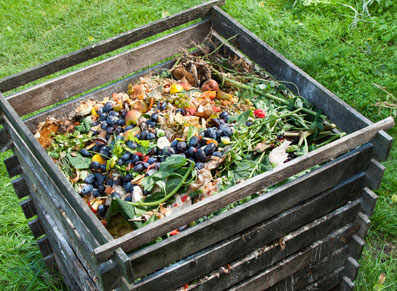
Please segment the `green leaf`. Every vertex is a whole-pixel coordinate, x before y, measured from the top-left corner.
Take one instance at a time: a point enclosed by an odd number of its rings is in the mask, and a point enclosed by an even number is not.
[[[179,168],[183,166],[187,163],[187,159],[180,155],[171,155],[173,156],[169,156],[165,161],[160,164],[160,171],[170,171],[170,169],[175,169]]]
[[[295,103],[295,99],[291,99],[288,104],[287,108],[290,112],[291,111],[294,109]]]
[[[156,192],[154,193],[149,195],[145,198],[144,202],[152,202],[160,200],[165,197],[165,193],[163,192]]]
[[[122,215],[125,220],[127,220],[130,225],[135,228],[139,228],[142,227],[142,222],[130,221],[129,220],[134,218],[136,213],[135,211],[135,207],[122,199],[116,198],[117,199],[113,199],[107,212],[105,216],[106,219],[109,223],[113,217],[119,213]]]
[[[71,165],[76,169],[80,170],[81,169],[88,169],[90,165],[91,161],[91,159],[87,157],[83,157],[81,154],[76,152],[76,156],[74,158],[69,152],[66,156]]]
[[[191,138],[197,134],[198,128],[196,127],[192,127],[194,126],[189,125],[187,139],[187,144],[189,144]]]
[[[229,122],[230,122],[236,121],[241,124],[245,124],[248,121],[249,117],[254,117],[253,112],[250,110],[248,110],[236,116],[233,116],[229,118]]]
[[[167,179],[166,188],[166,193],[170,193],[173,190],[178,186],[182,179],[182,178],[177,176],[173,176],[172,178]]]

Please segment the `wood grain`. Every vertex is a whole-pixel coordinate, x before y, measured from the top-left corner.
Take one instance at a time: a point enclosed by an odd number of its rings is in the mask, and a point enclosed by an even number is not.
[[[7,100],[19,115],[24,115],[53,104],[57,102],[73,96],[127,75],[168,58],[178,53],[183,48],[185,49],[193,47],[196,43],[201,43],[208,34],[210,29],[210,24],[209,20],[204,20],[182,29],[156,40],[147,43],[89,66],[83,68],[50,80],[8,96]]]
[[[324,191],[348,178],[353,175],[365,170],[368,165],[372,151],[372,146],[366,145],[347,154],[312,172],[289,183],[285,184],[270,192],[262,195],[242,205],[236,207],[211,219],[163,241],[145,248],[129,256],[134,269],[134,273],[137,277],[141,277],[186,257],[219,241],[233,235],[258,223]]]
[[[11,178],[15,176],[20,175],[22,172],[22,168],[21,168],[17,158],[15,155],[11,156],[11,157],[4,159],[4,163],[9,176]],[[1,130],[5,131],[4,129]],[[3,140],[0,141],[3,142]],[[5,140],[4,141],[5,143]]]
[[[37,244],[43,257],[45,257],[52,253],[52,248],[47,237],[45,236],[37,240]]]
[[[193,280],[215,269],[225,265],[240,257],[258,249],[273,241],[285,237],[288,233],[297,229],[329,213],[343,205],[349,201],[354,200],[348,207],[347,223],[353,220],[359,210],[359,200],[355,200],[360,193],[356,190],[363,181],[363,174],[360,178],[356,178],[337,187],[331,191],[327,191],[301,204],[281,213],[270,219],[241,233],[229,238],[180,261],[138,282],[134,285],[137,290],[150,290],[171,289]],[[270,256],[270,264],[277,262],[277,258],[283,254],[274,252],[274,262]],[[260,268],[266,261],[259,261],[258,265],[252,264],[254,270],[255,266]],[[248,271],[252,265],[246,264],[244,270]],[[253,271],[250,275],[256,273]],[[333,221],[338,221],[339,218]]]
[[[260,191],[267,187],[274,185],[295,174],[336,157],[343,153],[368,142],[376,135],[379,130],[391,128],[394,124],[393,118],[388,118],[359,130],[329,144],[291,161],[270,171],[266,172],[217,194],[192,205],[189,207],[163,219],[157,221],[149,225],[125,235],[95,249],[94,253],[100,263],[112,256],[112,251],[119,247],[128,252],[170,231],[201,217],[212,213],[217,210],[243,198],[249,195]]]
[[[34,238],[37,238],[41,236],[45,233],[39,219],[37,218],[34,219],[28,222],[30,229]]]
[[[54,73],[107,53],[123,47],[148,37],[178,26],[199,18],[205,17],[209,12],[210,8],[214,5],[223,5],[226,0],[213,0],[196,6],[167,17],[128,31],[100,42],[86,47],[32,68],[0,80],[0,92],[5,92]]]
[[[26,183],[24,177],[18,177],[18,178],[11,181],[11,183],[18,198],[20,199],[22,198],[30,195],[30,191],[29,188]]]
[[[20,205],[25,216],[28,219],[36,215],[37,212],[36,211],[35,207],[31,198],[27,198],[29,199],[26,199],[21,202],[20,201]]]
[[[342,279],[344,271],[344,267],[340,267],[330,274],[325,276],[319,280],[308,286],[304,289],[302,290],[311,291],[320,291],[318,290],[325,291],[330,290],[332,289],[340,283]],[[340,289],[335,289],[338,290]]]
[[[322,110],[330,119],[346,132],[350,133],[372,124],[372,122],[363,116],[346,103],[307,74],[239,23],[218,7],[213,7],[211,11],[211,20],[214,29],[226,39],[236,35],[239,35],[233,39],[233,44],[254,62],[265,69],[277,79],[291,82],[299,87],[299,94],[305,98],[317,108]],[[386,160],[391,150],[392,138],[384,132],[379,132],[374,141],[374,145],[378,156],[381,161]],[[296,92],[296,87],[290,84],[286,84],[291,90]]]
[[[363,213],[367,215],[369,217],[371,216],[375,208],[376,202],[378,197],[370,188],[366,187],[363,189],[363,193],[361,197],[361,205]]]

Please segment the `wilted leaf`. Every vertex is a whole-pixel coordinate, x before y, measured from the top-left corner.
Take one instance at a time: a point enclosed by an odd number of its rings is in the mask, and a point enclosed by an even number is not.
[[[82,169],[88,169],[90,165],[92,159],[84,157],[79,153],[76,153],[75,157],[70,154],[67,154],[66,156],[70,163],[74,168],[79,170]]]
[[[397,194],[393,194],[395,195],[392,195],[391,199],[393,203],[397,203]]]
[[[270,152],[269,157],[269,162],[276,167],[282,165],[284,162],[288,157],[288,153],[286,152],[291,142],[289,141],[284,141],[281,145],[275,148]]]
[[[386,277],[385,273],[381,273],[379,276],[379,278],[378,283],[383,285],[385,281]]]
[[[169,16],[169,12],[166,10],[165,9],[162,13],[162,18],[168,17]]]

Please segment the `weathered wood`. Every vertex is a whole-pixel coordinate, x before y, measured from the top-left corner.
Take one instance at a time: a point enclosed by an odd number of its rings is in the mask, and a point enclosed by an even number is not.
[[[103,245],[93,251],[100,263],[112,256],[112,251],[121,246],[127,252],[128,252],[180,226],[188,223],[205,215],[210,214],[217,210],[243,198],[253,193],[258,192],[306,169],[322,163],[336,157],[345,152],[370,141],[376,134],[379,130],[389,128],[393,126],[394,122],[392,118],[388,118],[384,120],[350,134],[342,138],[282,165],[270,171],[264,173],[230,188],[216,195],[207,198],[163,219],[157,221]]]
[[[333,210],[358,197],[360,192],[354,191],[364,180],[364,175],[342,184],[330,191],[327,191],[301,204],[281,213],[273,218],[266,221],[228,239],[214,245],[178,262],[134,284],[134,287],[138,290],[153,290],[157,288],[168,289],[176,288],[181,285],[207,273],[214,269],[226,264],[277,239],[283,238],[286,234],[307,224]],[[350,219],[354,219],[355,215],[359,209],[359,200],[357,199],[346,208],[352,208],[353,215]],[[258,268],[264,263],[261,261]]]
[[[345,268],[345,275],[351,279],[353,281],[356,279],[358,272],[360,266],[356,259],[355,259],[352,257],[348,257],[346,261],[344,266]]]
[[[109,96],[115,92],[122,92],[127,90],[128,84],[135,82],[141,77],[166,69],[170,69],[176,61],[174,60],[170,60],[142,71],[138,73],[108,85],[102,88],[95,90],[77,98],[56,106],[24,120],[24,122],[31,132],[35,132],[39,123],[47,120],[49,116],[53,117],[60,120],[64,120],[69,118],[71,112],[74,112],[80,103],[91,98],[98,101],[103,100],[104,96]],[[0,131],[0,152],[8,150],[12,144],[8,133],[3,127]]]
[[[39,210],[37,214],[39,218],[48,239],[51,245],[60,271],[64,277],[65,281],[70,281],[70,277],[78,280],[79,284],[83,290],[98,290],[92,279],[93,277],[98,284],[99,279],[89,275],[66,240],[64,236],[59,230],[54,220],[41,205],[41,202],[38,198],[37,191],[33,191],[32,195],[35,205]],[[28,179],[27,183],[32,184]]]
[[[15,111],[5,99],[3,95],[0,92],[0,109],[6,117],[3,118],[5,127],[8,127],[10,136],[14,132],[13,141],[19,141],[22,148],[28,148],[30,153],[38,163],[37,169],[46,173],[45,177],[49,176],[52,181],[51,185],[58,189],[62,196],[70,205],[80,218],[87,226],[92,234],[94,240],[98,240],[99,243],[105,243],[113,239],[102,224],[92,212],[84,201],[80,197],[59,169],[54,163],[32,134],[18,116]]]
[[[235,45],[254,62],[265,69],[277,79],[292,82],[294,85],[286,84],[289,88],[297,93],[295,85],[299,88],[299,94],[308,100],[316,107],[321,110],[335,123],[346,132],[350,133],[372,124],[372,122],[363,116],[303,71],[240,24],[219,8],[215,6],[211,11],[211,21],[215,30],[220,34],[227,39],[233,36],[239,35],[233,39],[233,44]],[[386,160],[391,150],[392,138],[384,132],[379,132],[375,140],[374,145],[378,156],[382,161]]]
[[[20,199],[29,195],[30,195],[30,191],[29,188],[26,183],[24,177],[18,177],[18,178],[11,181],[12,185],[17,196]]]
[[[193,7],[173,15],[150,23],[110,38],[95,44],[86,47],[50,61],[39,65],[35,67],[13,75],[0,80],[0,91],[5,92],[33,81],[75,65],[94,58],[138,41],[148,37],[178,26],[199,18],[206,16],[213,5],[223,5],[226,0],[214,0]]]
[[[314,171],[289,183],[285,184],[270,192],[262,195],[242,205],[236,207],[226,212],[187,230],[175,236],[169,238],[161,242],[143,249],[135,253],[130,256],[134,271],[135,276],[141,277],[181,259],[186,257],[219,241],[246,229],[303,201],[341,182],[345,179],[366,169],[372,152],[372,145],[366,145],[362,147],[344,155]],[[279,203],[281,199],[284,203]],[[201,239],[206,236],[205,240]]]
[[[262,290],[267,289],[271,287],[275,284],[284,279],[303,268],[315,262],[319,251],[323,249],[324,247],[322,242],[318,242],[312,246],[307,250],[302,251],[296,254],[289,257],[281,262],[261,273],[256,275],[233,287],[229,289],[230,291],[243,290]],[[334,253],[330,255],[330,257],[335,256],[341,257],[347,255],[347,245]],[[342,259],[340,263],[339,260],[337,262],[342,264]]]
[[[122,277],[124,277],[127,281],[131,283],[134,282],[134,277],[132,268],[131,261],[124,251],[120,248],[117,248],[115,252],[115,261],[120,271]]]
[[[58,268],[54,254],[55,253],[52,253],[47,256],[43,258],[43,262],[48,272],[52,275],[54,275],[58,273]]]
[[[341,284],[341,289],[339,290],[344,291],[349,291],[354,290],[354,284],[351,280],[351,279],[345,276],[343,276]]]
[[[358,235],[354,234],[352,237],[351,242],[349,246],[349,253],[354,259],[358,260],[360,257],[365,244],[365,243]]]
[[[369,227],[370,221],[368,218],[368,216],[361,212],[357,215],[356,221],[357,219],[357,223],[359,226],[359,230],[358,228],[357,234],[360,238],[364,239],[367,233]]]
[[[28,222],[30,229],[34,238],[37,238],[41,236],[45,233],[39,219],[37,218],[34,219]]]
[[[378,196],[370,189],[367,187],[366,186],[363,190],[363,193],[361,197],[361,205],[363,213],[367,215],[369,217],[371,216],[374,210]]]
[[[22,160],[20,145],[20,140],[16,140],[13,138],[15,141],[15,146],[14,151],[20,160],[22,166],[25,170],[26,180],[27,183],[31,183],[30,187],[40,201],[42,206],[53,218],[56,225],[70,245],[71,245],[79,258],[86,267],[91,266],[95,268],[95,262],[91,255],[92,250],[94,247],[99,245],[90,232],[86,228],[77,215],[67,202],[63,198],[57,187],[53,185],[53,183],[44,172],[42,168],[36,164],[34,164],[35,160],[28,149],[24,147],[24,155]],[[13,135],[12,131],[8,131]]]
[[[308,286],[303,290],[312,291],[323,291],[330,290],[336,286],[341,282],[344,270],[344,267],[340,267],[329,275],[325,276],[319,280]]]
[[[330,255],[321,259],[318,264],[311,264],[299,270],[282,281],[277,283],[267,290],[272,291],[297,290],[301,290],[315,281],[331,273],[336,269],[342,266],[345,260],[346,252],[344,252],[339,249]]]
[[[27,198],[29,199],[26,199],[21,202],[20,201],[20,205],[25,216],[28,219],[36,215],[37,212],[36,211],[35,207],[31,198]]]
[[[193,46],[197,43],[201,43],[208,34],[210,30],[210,24],[209,20],[204,20],[163,37],[157,40],[152,41],[89,66],[50,80],[11,95],[6,99],[20,116],[37,110],[101,85],[127,75],[133,72],[146,67],[154,63],[162,61],[176,54],[183,48],[188,48]]]
[[[4,160],[4,163],[9,176],[11,178],[15,176],[19,175],[22,173],[22,169],[16,156],[14,155]],[[5,140],[4,140],[5,143],[7,141]],[[3,140],[1,141],[3,142]]]
[[[333,243],[338,245],[338,248],[343,246],[352,234],[353,225],[351,224],[341,227],[345,223],[347,223],[353,220],[351,216],[355,214],[354,208],[350,206],[345,206],[293,232],[286,235],[282,240],[283,248],[281,248],[279,240],[266,246],[261,247],[250,254],[229,264],[227,268],[223,267],[214,271],[200,279],[197,284],[190,286],[188,290],[222,290],[229,287],[266,268],[271,265],[304,248],[318,240],[322,239],[328,235],[331,239]]]
[[[46,236],[43,237],[37,240],[37,244],[43,257],[45,257],[51,254],[53,251],[48,239]]]
[[[372,159],[367,171],[367,184],[370,188],[375,190],[379,188],[382,180],[385,169],[385,168],[381,163],[374,159]]]

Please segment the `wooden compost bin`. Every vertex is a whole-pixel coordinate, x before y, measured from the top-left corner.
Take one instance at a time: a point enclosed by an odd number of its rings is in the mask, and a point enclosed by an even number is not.
[[[12,149],[15,155],[4,161],[10,176],[21,175],[12,182],[19,198],[29,197],[20,203],[27,218],[35,217],[29,224],[49,270],[58,269],[70,290],[107,290],[118,288],[125,290],[170,290],[178,288],[201,290],[264,290],[308,289],[327,290],[335,287],[348,290],[353,288],[359,266],[357,262],[361,254],[369,222],[377,197],[371,190],[379,187],[384,168],[379,162],[387,159],[393,139],[383,131],[393,126],[392,118],[373,124],[217,7],[224,1],[211,1],[190,9],[114,37],[18,74],[0,80],[0,91],[4,92],[166,30],[200,18],[199,22],[94,64],[49,80],[6,97],[0,94],[0,109],[4,127],[1,131],[0,147],[4,150]],[[300,94],[324,113],[348,135],[325,146],[195,204],[188,208],[117,239],[113,238],[84,202],[34,137],[31,131],[49,116],[63,118],[83,100],[94,98],[98,100],[114,92],[125,91],[128,84],[151,71],[172,66],[173,61],[164,61],[177,53],[181,47],[187,48],[202,42],[212,29],[212,40],[220,42],[234,35],[233,45],[225,44],[225,48],[230,54],[244,55],[278,79],[296,84]],[[207,215],[227,205],[284,180],[293,175],[320,164],[317,169],[235,208],[151,246],[142,249],[138,248],[180,226]],[[113,83],[24,120],[19,117],[110,82]],[[156,66],[118,81],[114,81],[158,62],[163,62]]]

